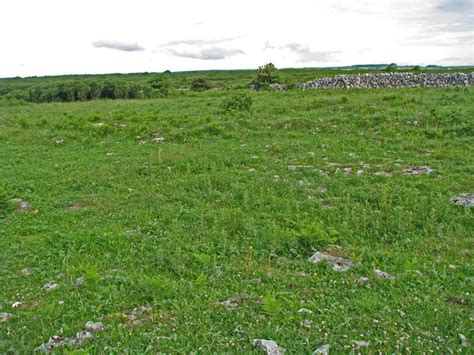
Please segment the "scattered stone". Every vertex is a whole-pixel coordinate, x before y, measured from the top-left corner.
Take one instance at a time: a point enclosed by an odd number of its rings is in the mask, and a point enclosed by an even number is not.
[[[313,323],[311,320],[305,319],[304,320],[300,322],[300,326],[302,326],[304,328],[311,328]]]
[[[391,280],[395,279],[395,277],[383,271],[377,269],[373,271],[375,273],[377,277],[385,279]]]
[[[28,276],[32,274],[32,272],[30,268],[25,268],[21,270],[21,273],[26,276]]]
[[[318,251],[318,252],[314,253],[309,259],[310,262],[314,263],[318,263],[324,260],[325,260],[331,264],[334,271],[346,271],[355,266],[359,266],[361,264],[359,263],[355,263],[351,260],[333,256],[329,254],[324,253]]]
[[[329,344],[325,344],[317,349],[312,353],[313,355],[322,354],[326,355],[329,354],[330,345]]]
[[[280,182],[281,178],[279,175],[274,175],[273,177],[274,181],[278,182],[279,180]]]
[[[453,270],[457,268],[455,265],[449,264],[448,267],[449,269],[453,269]]]
[[[300,186],[304,186],[305,184],[306,183],[302,180],[297,180],[297,184]]]
[[[365,170],[357,170],[356,174],[358,175],[356,176],[360,176],[363,175],[364,171]]]
[[[23,306],[25,304],[22,302],[16,301],[18,302],[14,302],[12,305],[12,308],[19,308]]]
[[[145,140],[141,140],[137,143],[140,145],[144,145],[147,144],[147,141]]]
[[[418,176],[422,174],[429,174],[433,173],[434,170],[431,168],[427,166],[408,166],[402,171],[406,174]]]
[[[78,286],[78,287],[83,285],[84,281],[84,277],[82,276],[78,278],[75,281],[75,285]]]
[[[65,302],[63,300],[59,300],[61,301],[58,301],[59,306],[60,305],[64,305]]]
[[[124,313],[123,316],[128,319],[130,327],[131,326],[138,326],[144,323],[149,320],[151,320],[152,316],[151,314],[152,308],[149,306],[141,306],[135,308],[128,314]]]
[[[90,321],[88,321],[85,326],[86,329],[80,331],[76,333],[75,337],[69,338],[64,337],[56,335],[52,336],[47,343],[45,343],[36,348],[35,351],[41,351],[46,352],[61,347],[65,345],[79,346],[88,341],[93,337],[93,332],[103,331],[106,328],[99,322],[95,323]]]
[[[466,208],[470,208],[474,206],[474,193],[466,193],[458,196],[453,197],[452,200],[455,204],[462,206]]]
[[[60,286],[59,285],[54,283],[55,282],[49,282],[43,285],[43,289],[46,289],[44,290],[50,291],[55,289]]]
[[[107,152],[106,154],[107,156],[111,156],[115,154],[112,152]]]
[[[283,348],[279,347],[277,343],[275,341],[262,339],[255,339],[253,342],[253,346],[263,351],[268,355],[282,355],[287,351]]]
[[[329,176],[329,171],[321,170],[319,172],[320,176],[327,176],[325,177]]]
[[[332,147],[328,144],[322,144],[321,147],[323,149],[328,149]]]
[[[54,143],[59,145],[60,144],[64,143],[64,139],[57,139],[59,140],[55,140]]]
[[[98,127],[104,126],[104,123],[102,122],[97,122],[99,123],[94,123],[93,126]]]
[[[406,313],[400,310],[398,312],[401,318],[404,318],[406,315]]]
[[[313,311],[310,310],[306,308],[302,308],[298,310],[298,313],[303,314],[313,314]]]
[[[288,89],[288,85],[282,84],[269,84],[269,86],[272,90],[279,91],[286,91]]]
[[[358,279],[358,283],[362,284],[366,284],[370,282],[370,279],[366,277],[362,277]]]
[[[461,334],[459,334],[459,335],[461,342],[462,346],[467,348],[471,346],[470,342],[469,341],[465,335]]]
[[[288,165],[288,170],[292,171],[296,171],[300,169],[301,169],[313,168],[315,166],[311,165]]]
[[[9,313],[4,312],[0,312],[0,324],[4,323],[10,319],[13,318],[13,315]]]
[[[9,201],[16,205],[16,207],[18,212],[20,213],[24,213],[28,211],[30,211],[34,213],[38,212],[38,210],[32,209],[32,207],[30,203],[21,199],[22,198],[14,198]]]
[[[255,168],[251,168],[247,170],[250,172],[256,172],[256,169]]]
[[[361,340],[353,340],[353,343],[357,345],[359,347],[367,347],[369,346],[369,342]]]
[[[317,190],[317,192],[322,193],[328,192],[326,191],[328,190],[324,187],[318,187]]]
[[[238,307],[243,301],[244,297],[239,295],[240,296],[235,296],[223,301],[219,301],[214,304],[219,305],[220,305],[224,306],[229,309],[234,309]]]
[[[160,136],[157,134],[156,133],[152,139],[152,141],[159,143],[161,143],[165,141],[165,138],[161,136]]]
[[[345,176],[347,176],[351,174],[352,172],[352,168],[350,167],[346,167],[348,168],[344,168],[343,171]]]
[[[86,321],[85,328],[86,330],[92,332],[97,332],[101,331],[105,329],[104,325],[100,322],[98,322],[88,321],[87,323]]]

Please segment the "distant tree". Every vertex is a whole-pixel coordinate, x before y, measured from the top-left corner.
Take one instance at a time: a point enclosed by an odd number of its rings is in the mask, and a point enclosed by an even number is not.
[[[397,71],[398,67],[396,63],[392,63],[388,65],[385,70],[388,72],[392,72]]]
[[[210,87],[205,79],[199,78],[195,79],[194,79],[191,84],[191,90],[194,91],[204,91],[209,89]]]
[[[412,70],[414,72],[419,72],[421,71],[421,67],[418,65],[417,65],[413,67]]]
[[[259,67],[256,72],[256,76],[254,80],[250,83],[258,89],[265,87],[267,87],[271,84],[277,83],[279,76],[278,69],[272,63],[268,63],[264,65]]]

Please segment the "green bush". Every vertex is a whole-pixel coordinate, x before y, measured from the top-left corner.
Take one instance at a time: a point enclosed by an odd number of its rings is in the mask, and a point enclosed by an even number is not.
[[[165,97],[169,95],[170,83],[168,79],[165,74],[160,74],[158,75],[157,75],[152,79],[148,82],[150,86],[153,90],[153,95],[161,97]]]
[[[199,78],[195,79],[194,79],[191,84],[191,90],[200,92],[203,91],[210,89],[210,87],[205,79]]]
[[[269,86],[270,84],[274,84],[278,82],[279,75],[278,70],[272,63],[268,63],[263,66],[261,66],[257,69],[255,78],[250,85],[254,85],[258,89],[264,88]]]
[[[247,94],[236,94],[224,100],[223,104],[223,108],[225,112],[230,112],[249,111],[251,107],[253,102],[251,96]]]
[[[398,67],[396,63],[392,63],[388,65],[385,70],[388,72],[393,72],[397,71]]]

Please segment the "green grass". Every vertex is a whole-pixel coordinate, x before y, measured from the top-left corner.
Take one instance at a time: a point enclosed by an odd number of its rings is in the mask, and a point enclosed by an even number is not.
[[[85,352],[251,352],[253,338],[272,339],[292,353],[309,353],[327,342],[336,353],[349,352],[355,339],[370,341],[368,352],[445,352],[463,350],[458,333],[473,339],[473,211],[450,202],[456,194],[474,191],[473,90],[437,89],[260,92],[251,94],[254,103],[250,112],[224,115],[221,103],[236,92],[189,93],[165,99],[10,105],[0,105],[0,206],[5,206],[0,228],[0,312],[11,312],[15,317],[1,325],[0,350],[28,353],[55,334],[74,336],[90,319],[112,326],[81,347]],[[362,262],[361,266],[340,274],[327,265],[311,264],[306,260],[318,249]],[[152,319],[131,328],[122,314],[144,305],[152,306]],[[12,197],[23,198],[39,211],[17,213],[6,201]],[[436,170],[432,175],[411,176],[401,173],[404,167],[426,165]],[[241,295],[239,307],[230,310],[215,303]],[[380,269],[398,277],[393,281],[376,279],[373,269]],[[60,285],[49,293],[41,288],[49,280]],[[73,280],[83,275],[85,284],[77,288]],[[356,281],[365,275],[372,281],[365,286]],[[313,321],[311,329],[300,325],[304,318]],[[163,143],[152,142],[155,133],[165,138]],[[25,302],[24,308],[11,308],[14,301]],[[298,314],[301,307],[311,309],[314,314]],[[376,172],[393,172],[392,177],[378,176]],[[31,268],[31,276],[22,275],[22,268]],[[342,169],[352,166],[352,173],[346,177]],[[307,165],[292,171],[288,165]],[[322,176],[318,170],[328,171],[330,176]]]

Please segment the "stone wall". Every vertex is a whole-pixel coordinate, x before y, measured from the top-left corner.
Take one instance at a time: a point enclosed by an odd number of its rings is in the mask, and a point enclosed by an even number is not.
[[[304,90],[313,89],[375,88],[392,88],[415,87],[436,87],[463,86],[472,85],[474,82],[474,73],[467,74],[463,73],[440,73],[438,74],[424,73],[417,74],[413,73],[378,73],[375,74],[338,75],[332,78],[323,78],[317,79],[301,84],[297,85],[297,87]]]

